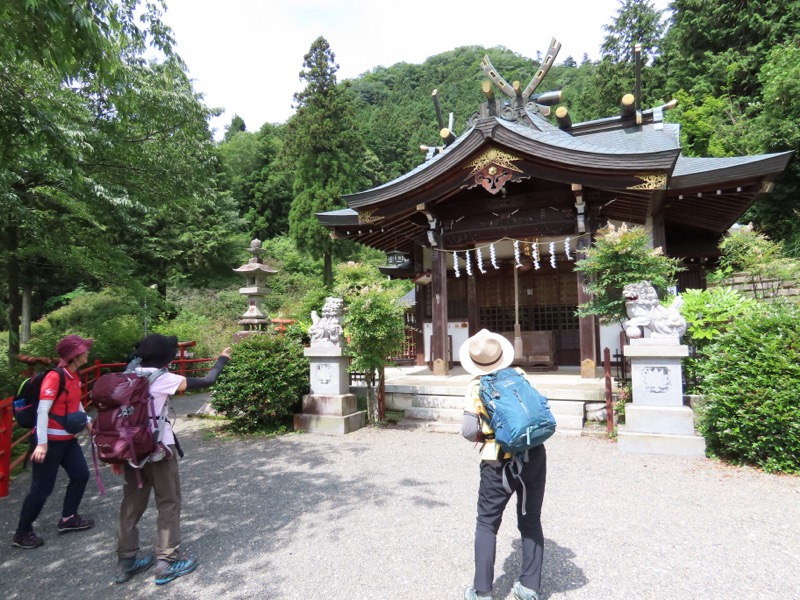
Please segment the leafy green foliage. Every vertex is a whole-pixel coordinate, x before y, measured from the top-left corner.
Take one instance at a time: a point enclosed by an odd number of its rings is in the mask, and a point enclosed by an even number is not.
[[[347,85],[337,86],[335,56],[325,38],[319,36],[305,56],[300,77],[307,87],[295,95],[298,113],[289,121],[286,142],[289,156],[294,164],[293,200],[289,215],[290,234],[300,249],[318,257],[325,257],[323,279],[327,286],[332,285],[332,267],[331,258],[334,251],[334,243],[327,230],[320,225],[314,213],[345,207],[341,195],[359,190],[364,182],[358,177],[365,154],[365,149],[355,127],[352,98]]]
[[[90,292],[77,296],[67,305],[47,315],[45,319],[33,324],[31,342],[24,347],[24,352],[30,355],[56,357],[55,348],[58,342],[67,334],[76,334],[96,340],[90,351],[90,361],[99,360],[103,362],[122,362],[133,351],[135,342],[141,338],[143,333],[143,307],[136,298],[119,289],[106,289],[100,292]]]
[[[800,306],[762,305],[760,311],[752,311],[734,320],[730,328],[707,351],[707,358],[701,365],[703,405],[700,411],[699,427],[705,438],[709,452],[732,462],[756,465],[768,470],[800,474],[800,346]]]
[[[687,331],[684,340],[694,348],[695,354],[682,359],[685,375],[686,391],[695,392],[700,382],[699,363],[705,360],[707,351],[711,344],[730,328],[734,320],[752,310],[757,306],[754,300],[746,298],[731,287],[714,287],[705,290],[693,289],[686,290],[681,294],[682,300],[681,313],[687,323]]]
[[[722,240],[719,246],[722,253],[719,263],[719,268],[712,274],[711,281],[721,281],[735,274],[741,274],[745,281],[744,291],[754,298],[771,301],[780,300],[779,293],[784,284],[800,285],[800,261],[785,256],[782,243],[773,241],[763,234],[748,226],[731,230]]]
[[[603,323],[621,323],[627,318],[624,299],[622,293],[624,286],[644,280],[650,281],[663,301],[667,288],[674,285],[676,273],[681,269],[678,260],[664,256],[660,248],[652,249],[648,232],[640,227],[628,228],[624,223],[619,229],[610,224],[607,228],[600,230],[593,244],[585,253],[585,258],[576,261],[575,270],[584,274],[588,277],[587,289],[591,296],[590,300],[577,308],[580,316],[597,315]]]
[[[13,0],[0,7],[0,139],[0,209],[6,217],[0,243],[0,264],[7,277],[9,354],[17,352],[22,284],[62,293],[82,284],[93,290],[111,284],[136,290],[141,283],[156,282],[163,296],[169,278],[182,278],[203,284],[223,265],[227,268],[235,247],[238,218],[226,196],[218,194],[216,183],[216,154],[206,121],[212,114],[193,90],[184,64],[172,51],[169,29],[158,19],[163,2],[116,1]],[[162,62],[146,61],[144,56],[151,44],[162,51]],[[49,287],[55,270],[61,285]]]
[[[703,0],[673,0],[671,25],[665,36],[665,58],[670,74],[670,87],[674,92],[682,88],[693,94],[719,96],[726,93],[737,99],[755,99],[759,89],[757,79],[759,70],[771,48],[795,38],[800,31],[800,4],[794,1],[778,0],[761,0],[757,2],[743,2],[739,0],[721,0],[714,2]]]
[[[754,301],[744,297],[731,287],[715,287],[706,290],[694,289],[688,289],[681,294],[683,301],[681,313],[687,322],[687,334],[696,347],[703,347],[726,331],[733,321],[754,307]]]
[[[383,278],[375,266],[366,263],[348,262],[337,266],[334,293],[345,302],[344,333],[348,341],[346,352],[351,358],[350,371],[364,373],[367,386],[367,404],[369,419],[374,422],[383,420],[383,407],[379,406],[376,398],[374,374],[377,373],[380,381],[384,376],[384,369],[389,357],[395,355],[402,345],[405,338],[405,309],[397,302],[408,290],[411,284],[406,281],[390,281]]]
[[[303,347],[295,339],[267,334],[249,336],[233,347],[232,358],[216,382],[212,398],[212,406],[216,411],[230,420],[230,428],[236,432],[247,433],[272,430],[281,425],[286,418],[298,411],[298,404],[309,389],[309,361],[303,354]]]
[[[634,45],[641,45],[643,64],[657,60],[665,25],[660,11],[656,10],[649,0],[621,0],[616,15],[609,24],[602,26],[607,33],[601,48],[602,58],[592,71],[590,85],[583,89],[580,103],[584,108],[589,118],[601,118],[618,113],[621,99],[624,94],[634,93],[635,83],[635,64]],[[642,71],[642,106],[650,106],[663,103],[659,85],[660,70],[652,68]]]

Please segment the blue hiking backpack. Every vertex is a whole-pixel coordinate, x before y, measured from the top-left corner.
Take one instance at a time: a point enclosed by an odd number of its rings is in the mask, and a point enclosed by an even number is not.
[[[538,392],[523,375],[513,368],[509,367],[480,377],[480,398],[489,416],[488,422],[494,433],[494,439],[501,447],[503,451],[516,454],[521,453],[540,445],[554,434],[556,427],[556,422],[549,408],[547,399]]]

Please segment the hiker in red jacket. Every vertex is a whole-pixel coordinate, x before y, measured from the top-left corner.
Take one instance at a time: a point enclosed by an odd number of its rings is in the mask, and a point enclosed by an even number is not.
[[[505,507],[513,494],[517,494],[517,522],[521,537],[522,562],[519,580],[512,586],[515,600],[539,600],[544,540],[540,516],[545,491],[546,471],[546,456],[544,444],[530,450],[518,478],[507,476],[511,455],[503,452],[499,444],[494,443],[494,432],[486,421],[487,413],[479,394],[480,377],[511,366],[514,356],[514,347],[502,336],[484,329],[462,343],[459,354],[461,365],[469,373],[476,376],[467,386],[462,435],[471,442],[481,442],[480,481],[474,547],[475,570],[473,584],[464,592],[464,600],[492,600],[496,539]]]
[[[93,519],[85,519],[77,513],[89,478],[89,470],[82,450],[74,434],[85,428],[91,434],[91,419],[85,414],[81,401],[81,385],[78,370],[87,363],[89,350],[94,340],[69,334],[58,343],[56,350],[60,358],[57,368],[46,375],[42,383],[37,413],[37,425],[32,434],[35,438],[35,445],[31,456],[32,460],[31,488],[23,503],[17,528],[11,545],[31,550],[44,544],[44,540],[33,532],[33,523],[38,517],[55,485],[59,467],[63,468],[69,477],[69,481],[64,499],[61,518],[56,526],[59,533],[90,529],[94,524]],[[60,394],[62,373],[64,378],[64,388]],[[56,417],[67,418],[69,414],[69,422]]]

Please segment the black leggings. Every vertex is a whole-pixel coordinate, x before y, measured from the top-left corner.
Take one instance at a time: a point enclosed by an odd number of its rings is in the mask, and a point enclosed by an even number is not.
[[[503,471],[508,461],[482,461],[480,468],[480,482],[475,539],[475,574],[473,588],[480,593],[490,593],[493,587],[496,546],[496,535],[501,524],[504,510],[513,493],[517,493],[517,522],[522,544],[522,568],[519,580],[527,588],[538,590],[541,582],[544,538],[540,519],[546,481],[546,455],[544,444],[528,451],[528,462],[524,463],[519,479],[511,478],[510,469],[506,469],[507,478],[513,492],[507,492],[503,485]],[[526,515],[522,515],[523,485],[525,489]]]
[[[23,503],[17,530],[17,534],[24,535],[32,531],[33,522],[37,519],[46,501],[54,489],[59,467],[63,467],[69,478],[69,481],[63,503],[62,517],[69,517],[77,512],[90,476],[89,470],[82,449],[75,438],[65,441],[49,441],[47,454],[42,464],[31,461],[32,469],[31,488]]]

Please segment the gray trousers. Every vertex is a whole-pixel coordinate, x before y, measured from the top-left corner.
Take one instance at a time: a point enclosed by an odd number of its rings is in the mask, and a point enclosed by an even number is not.
[[[180,543],[181,489],[176,449],[171,445],[172,457],[153,463],[146,464],[140,471],[142,489],[138,488],[136,469],[125,465],[125,481],[117,531],[117,556],[121,559],[134,557],[140,546],[138,523],[148,505],[151,491],[155,492],[155,502],[157,513],[157,528],[155,541],[156,559],[172,561],[177,560]]]
[[[528,452],[528,462],[524,463],[520,479],[508,478],[513,492],[507,492],[503,485],[503,470],[508,461],[481,461],[477,519],[475,535],[475,574],[473,586],[478,593],[489,594],[493,587],[496,546],[496,535],[501,524],[504,510],[513,493],[517,493],[517,524],[521,535],[522,555],[522,566],[519,579],[523,586],[535,590],[540,589],[544,540],[540,517],[546,482],[546,452],[543,444]],[[523,487],[525,487],[526,515],[522,515]]]

